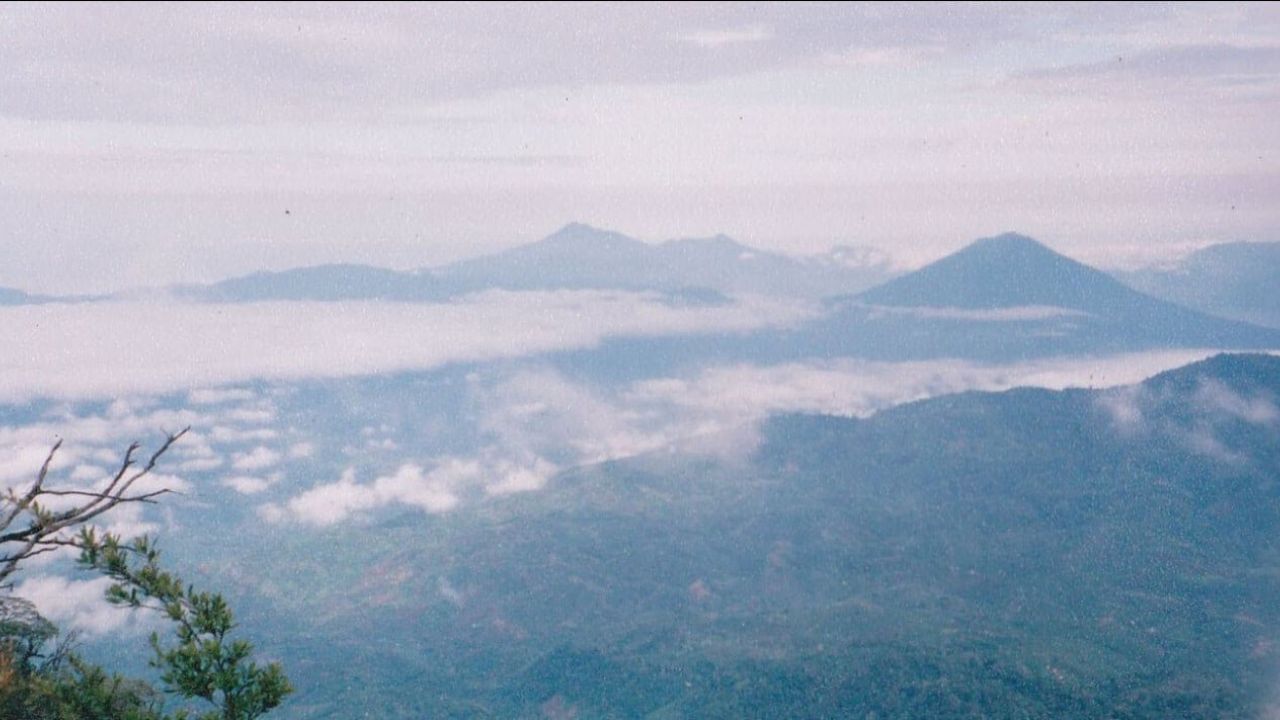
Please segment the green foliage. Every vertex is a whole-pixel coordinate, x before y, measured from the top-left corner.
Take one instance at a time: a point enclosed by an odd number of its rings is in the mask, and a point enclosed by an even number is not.
[[[70,653],[65,642],[57,642],[57,629],[37,613],[31,603],[18,597],[0,598],[0,718],[22,718],[26,720],[80,720],[85,717],[100,720],[162,720],[159,711],[161,696],[144,683],[109,674]]]
[[[150,640],[154,655],[151,665],[159,670],[165,689],[185,699],[201,699],[214,707],[196,715],[184,707],[171,716],[173,720],[252,720],[277,707],[292,689],[278,662],[261,667],[251,659],[253,647],[249,642],[228,637],[235,626],[232,613],[222,595],[199,591],[159,566],[159,552],[151,540],[144,536],[123,545],[117,536],[106,534],[100,537],[89,527],[80,532],[81,566],[100,571],[116,582],[107,591],[107,599],[115,605],[156,608],[176,625],[176,644],[162,644],[158,633],[153,633]]]

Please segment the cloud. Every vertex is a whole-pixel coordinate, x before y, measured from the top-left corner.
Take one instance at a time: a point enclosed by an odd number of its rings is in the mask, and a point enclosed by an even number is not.
[[[478,427],[485,433],[486,453],[507,458],[513,466],[531,467],[535,459],[549,459],[562,468],[661,450],[709,454],[726,461],[743,460],[753,452],[759,439],[758,423],[772,414],[797,412],[863,417],[901,403],[968,390],[999,391],[1025,385],[1059,389],[1071,387],[1108,387],[1140,382],[1155,373],[1208,357],[1214,350],[1135,353],[1104,357],[1057,358],[1009,364],[987,364],[956,360],[881,362],[848,359],[819,360],[771,365],[738,364],[705,368],[682,376],[642,380],[620,388],[595,386],[574,381],[548,368],[526,369],[495,378],[478,377],[471,381]],[[1137,409],[1122,403],[1130,398],[1123,388],[1103,397],[1116,401],[1110,408],[1122,421],[1141,418],[1124,414]]]
[[[868,307],[870,319],[878,319],[888,316],[907,316],[928,319],[949,319],[982,322],[1010,322],[1031,321],[1075,317],[1087,317],[1088,313],[1075,309],[1052,306],[1024,306],[990,309],[973,309],[946,307],[910,307],[873,305]]]
[[[1134,385],[1111,389],[1100,394],[1097,399],[1098,405],[1107,413],[1116,429],[1125,434],[1131,434],[1143,429],[1144,417],[1143,403],[1145,394],[1139,386]]]
[[[791,66],[840,50],[924,44],[958,48],[1044,36],[1047,27],[1079,27],[1101,13],[1063,10],[1050,17],[1018,8],[900,6],[670,3],[658,5],[428,6],[308,6],[286,9],[263,5],[235,5],[143,11],[126,5],[72,9],[7,6],[0,8],[0,30],[10,41],[0,47],[0,62],[9,70],[0,81],[0,109],[9,116],[181,122],[306,120],[401,115],[428,106],[505,91],[570,86],[691,83]],[[1136,13],[1109,12],[1106,25],[1132,27]],[[707,48],[752,50],[732,53],[706,53]]]
[[[188,395],[188,403],[194,405],[208,405],[255,400],[257,396],[253,391],[242,388],[207,388],[192,390]]]
[[[1059,389],[1070,387],[1105,387],[1138,382],[1158,372],[1212,356],[1212,350],[1120,354],[1115,356],[1055,358],[1008,364],[987,364],[958,360],[940,360],[905,362],[882,362],[855,360],[815,361],[766,366],[737,365],[709,368],[687,378],[670,378],[638,382],[626,393],[629,399],[643,403],[669,403],[697,413],[712,427],[725,427],[727,423],[750,421],[778,412],[809,412],[849,416],[868,416],[878,410],[914,400],[968,390],[999,391],[1023,385]]]
[[[117,398],[105,406],[98,402],[57,404],[25,424],[0,426],[0,488],[29,485],[52,443],[43,439],[61,436],[69,438],[55,457],[46,486],[55,489],[100,490],[119,469],[127,446],[136,440],[144,441],[135,454],[135,463],[143,461],[157,448],[156,428],[192,427],[171,449],[159,469],[133,483],[130,495],[166,490],[194,496],[197,485],[186,477],[195,472],[203,490],[215,480],[201,475],[226,463],[226,455],[214,446],[229,443],[236,445],[266,433],[275,438],[276,430],[259,427],[245,428],[241,423],[262,421],[255,413],[263,409],[263,400],[228,399],[216,407],[198,403],[199,411],[167,407],[170,402],[193,399],[186,393],[164,400],[148,396]],[[174,530],[171,501],[158,505],[124,504],[96,521],[106,530],[125,537]],[[241,449],[233,454],[239,464],[261,469],[280,461],[279,454],[264,446]],[[240,472],[221,483],[246,493],[279,480],[281,475]],[[51,509],[65,508],[78,502],[74,495],[51,499]]]
[[[545,486],[546,482],[558,469],[555,465],[540,457],[535,457],[530,462],[519,464],[512,462],[502,462],[495,465],[492,472],[495,478],[484,487],[486,494],[493,496],[507,495],[538,490]]]
[[[13,593],[32,602],[40,613],[65,631],[77,630],[94,636],[105,635],[131,626],[138,622],[137,611],[110,605],[105,599],[105,590],[112,584],[109,578],[96,578],[92,580],[78,581],[55,576],[39,576],[26,579],[14,588]]]
[[[270,428],[257,427],[247,429],[231,427],[223,425],[216,425],[209,430],[209,439],[222,443],[235,444],[240,443],[271,440],[278,438],[279,434],[277,430]]]
[[[356,514],[391,505],[408,505],[429,513],[441,513],[451,509],[459,503],[455,490],[475,483],[486,470],[479,463],[471,460],[451,458],[441,461],[432,471],[424,473],[423,467],[413,464],[405,464],[392,474],[379,477],[369,484],[357,482],[355,468],[348,468],[336,482],[317,486],[289,500],[282,505],[268,504],[260,507],[259,514],[270,521],[291,519],[308,524],[321,526],[334,524]]]
[[[237,470],[248,471],[264,469],[278,464],[282,457],[279,453],[264,446],[259,446],[248,452],[234,454],[232,461],[232,467]]]
[[[1273,425],[1280,419],[1280,411],[1274,398],[1266,396],[1245,397],[1238,394],[1229,387],[1216,379],[1206,379],[1199,384],[1193,400],[1202,408],[1214,414],[1223,415],[1257,425]]]
[[[1182,437],[1187,447],[1197,453],[1211,458],[1225,464],[1236,465],[1245,464],[1248,460],[1246,456],[1229,448],[1218,438],[1211,425],[1207,423],[1198,423],[1184,432]]]
[[[371,484],[358,482],[355,468],[348,468],[337,481],[313,487],[281,503],[267,503],[258,508],[259,515],[270,522],[293,521],[316,526],[331,525],[377,509],[394,506],[407,506],[431,514],[446,513],[458,507],[464,496],[478,492],[487,496],[502,496],[539,490],[559,468],[541,457],[531,457],[519,462],[483,454],[474,458],[448,457],[438,459],[430,471],[415,463],[402,464],[394,473],[377,477]]]
[[[204,472],[215,469],[222,466],[225,462],[223,457],[216,457],[198,458],[181,461],[178,468],[187,472]]]
[[[1217,78],[1232,81],[1247,81],[1251,79],[1275,80],[1280,74],[1280,45],[1264,46],[1240,46],[1224,43],[1175,46],[1143,51],[1127,57],[1118,56],[1099,62],[1071,65],[1034,72],[1030,76],[1048,79],[1122,77],[1164,78],[1182,80],[1200,78]]]
[[[257,494],[262,492],[269,488],[272,483],[268,480],[260,477],[246,476],[241,475],[224,478],[220,483],[242,494],[248,495]]]
[[[886,69],[891,68],[902,69],[918,67],[933,59],[944,51],[942,47],[900,46],[866,48],[857,46],[838,53],[831,53],[824,58],[827,63],[845,66],[868,69]]]
[[[664,437],[645,427],[647,419],[655,418],[654,409],[617,401],[607,390],[576,382],[549,368],[519,370],[495,381],[490,378],[473,382],[474,397],[479,409],[478,425],[492,447],[501,448],[504,455],[517,459],[548,457],[564,463],[579,464],[632,455],[661,446]]]
[[[28,486],[35,481],[39,469],[48,455],[56,438],[51,437],[47,444],[5,444],[5,452],[0,457],[0,487]],[[58,453],[51,468],[60,469],[73,463],[75,458],[70,448],[67,453]]]
[[[1023,74],[1014,80],[1026,86],[1122,93],[1211,92],[1245,97],[1261,89],[1271,100],[1280,88],[1280,45],[1250,46],[1217,43],[1160,47],[1129,54],[1122,51],[1102,61],[1035,70]]]
[[[8,243],[3,283],[75,292],[342,260],[417,267],[508,245],[583,212],[642,234],[728,232],[795,253],[868,237],[922,260],[958,246],[999,217],[1028,231],[1055,233],[1082,247],[1121,237],[1156,247],[1193,238],[1257,235],[1275,231],[1272,107],[1245,114],[1213,105],[1168,103],[1174,84],[1139,76],[1142,103],[1088,103],[1069,90],[1051,102],[1025,95],[1028,87],[1058,89],[1061,79],[995,87],[1001,78],[1050,65],[1107,65],[1114,51],[1139,65],[1212,67],[1224,79],[1273,66],[1255,42],[1277,37],[1274,7],[1153,6],[1126,8],[1060,6],[1051,11],[989,5],[739,4],[459,7],[218,5],[199,8],[50,7],[0,4],[0,140],[6,171],[0,202]],[[1211,30],[1214,43],[1192,52],[1186,44]]]
[[[593,346],[607,337],[732,332],[789,324],[807,316],[809,308],[792,302],[747,298],[733,305],[712,307],[672,307],[653,294],[599,291],[517,292],[493,291],[438,305],[365,302],[325,303],[288,302],[230,305],[124,303],[57,304],[0,308],[0,332],[8,339],[0,349],[0,401],[20,402],[36,397],[89,398],[179,391],[256,379],[291,380],[313,377],[344,377],[434,368],[448,364],[502,359]],[[268,423],[273,417],[271,410],[251,407],[229,410],[225,416],[235,421]],[[193,411],[176,412],[167,427],[183,427],[198,417]],[[132,339],[122,350],[120,337]]]
[[[716,48],[728,45],[762,42],[773,38],[773,32],[766,26],[757,24],[735,28],[716,30],[706,30],[680,35],[681,40],[703,48]]]

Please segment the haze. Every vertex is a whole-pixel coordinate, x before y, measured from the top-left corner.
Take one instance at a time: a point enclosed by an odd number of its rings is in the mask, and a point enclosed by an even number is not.
[[[77,293],[221,278],[257,270],[343,261],[402,268],[429,266],[534,241],[573,219],[653,240],[724,232],[752,246],[800,255],[820,252],[837,243],[879,247],[903,266],[921,265],[984,235],[1015,228],[1095,265],[1114,267],[1173,256],[1209,243],[1277,237],[1280,139],[1280,12],[1275,5],[864,6],[838,5],[404,5],[3,5],[0,13],[0,242],[0,285],[36,292]]]

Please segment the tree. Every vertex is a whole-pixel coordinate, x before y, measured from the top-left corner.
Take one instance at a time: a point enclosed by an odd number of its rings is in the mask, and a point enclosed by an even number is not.
[[[49,472],[62,441],[53,445],[31,486],[22,490],[10,488],[0,499],[0,592],[11,588],[4,582],[31,557],[63,548],[79,549],[79,566],[98,571],[115,581],[107,592],[107,600],[118,605],[159,610],[175,625],[176,644],[165,645],[156,632],[151,635],[152,666],[159,670],[165,690],[186,700],[201,699],[214,707],[196,715],[186,707],[163,714],[158,694],[144,683],[112,675],[79,659],[62,646],[49,655],[44,650],[57,631],[25,600],[0,594],[0,715],[35,720],[91,717],[106,720],[252,720],[277,707],[292,690],[278,662],[261,667],[252,660],[253,647],[249,642],[228,637],[235,626],[230,608],[220,594],[197,591],[159,566],[159,553],[152,539],[144,536],[124,544],[117,535],[97,532],[89,523],[122,503],[151,503],[168,489],[134,492],[134,487],[188,429],[167,435],[157,450],[141,466],[136,459],[139,444],[130,444],[117,471],[98,489],[56,489],[48,486]]]
[[[253,720],[279,705],[292,689],[278,662],[260,668],[251,658],[253,646],[245,640],[231,640],[228,636],[234,626],[232,612],[223,598],[215,593],[199,592],[159,566],[159,553],[150,539],[143,536],[124,546],[117,537],[108,534],[99,539],[92,528],[84,528],[80,536],[81,566],[98,570],[117,582],[108,589],[107,599],[114,604],[135,607],[152,607],[164,613],[176,626],[177,644],[168,648],[160,642],[158,633],[152,633],[150,640],[154,653],[151,665],[160,670],[165,689],[188,699],[201,698],[217,708],[198,716],[201,720]],[[190,716],[182,709],[174,717],[179,720]]]

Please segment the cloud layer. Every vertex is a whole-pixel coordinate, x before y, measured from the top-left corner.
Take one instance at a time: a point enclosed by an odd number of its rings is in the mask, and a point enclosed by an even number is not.
[[[493,291],[438,305],[383,303],[267,303],[222,306],[151,303],[105,303],[0,307],[0,332],[7,340],[0,349],[0,401],[16,402],[36,397],[85,398],[178,391],[258,379],[294,380],[311,377],[341,377],[426,369],[448,364],[496,360],[593,346],[606,337],[740,331],[793,322],[808,314],[803,305],[752,298],[727,307],[676,308],[648,294],[580,291],[517,293]],[[239,458],[243,470],[252,469],[263,458]],[[224,399],[215,394],[191,398],[202,403]]]
[[[348,467],[341,476],[259,506],[259,515],[271,521],[323,526],[361,518],[390,507],[407,507],[431,514],[459,511],[490,496],[537,491],[560,469],[656,451],[672,451],[712,455],[724,461],[745,461],[756,449],[759,422],[775,412],[807,412],[861,417],[900,403],[966,390],[996,391],[1029,385],[1058,389],[1069,387],[1102,387],[1137,382],[1153,374],[1207,357],[1212,351],[1182,351],[988,365],[952,360],[900,363],[851,360],[802,362],[768,366],[745,364],[707,368],[685,376],[644,380],[616,388],[584,383],[539,365],[472,374],[468,381],[469,412],[450,416],[450,422],[475,424],[470,454],[451,453],[430,458],[410,448],[391,453],[405,460],[363,481],[355,467]],[[1217,406],[1256,417],[1269,409],[1216,395]]]

